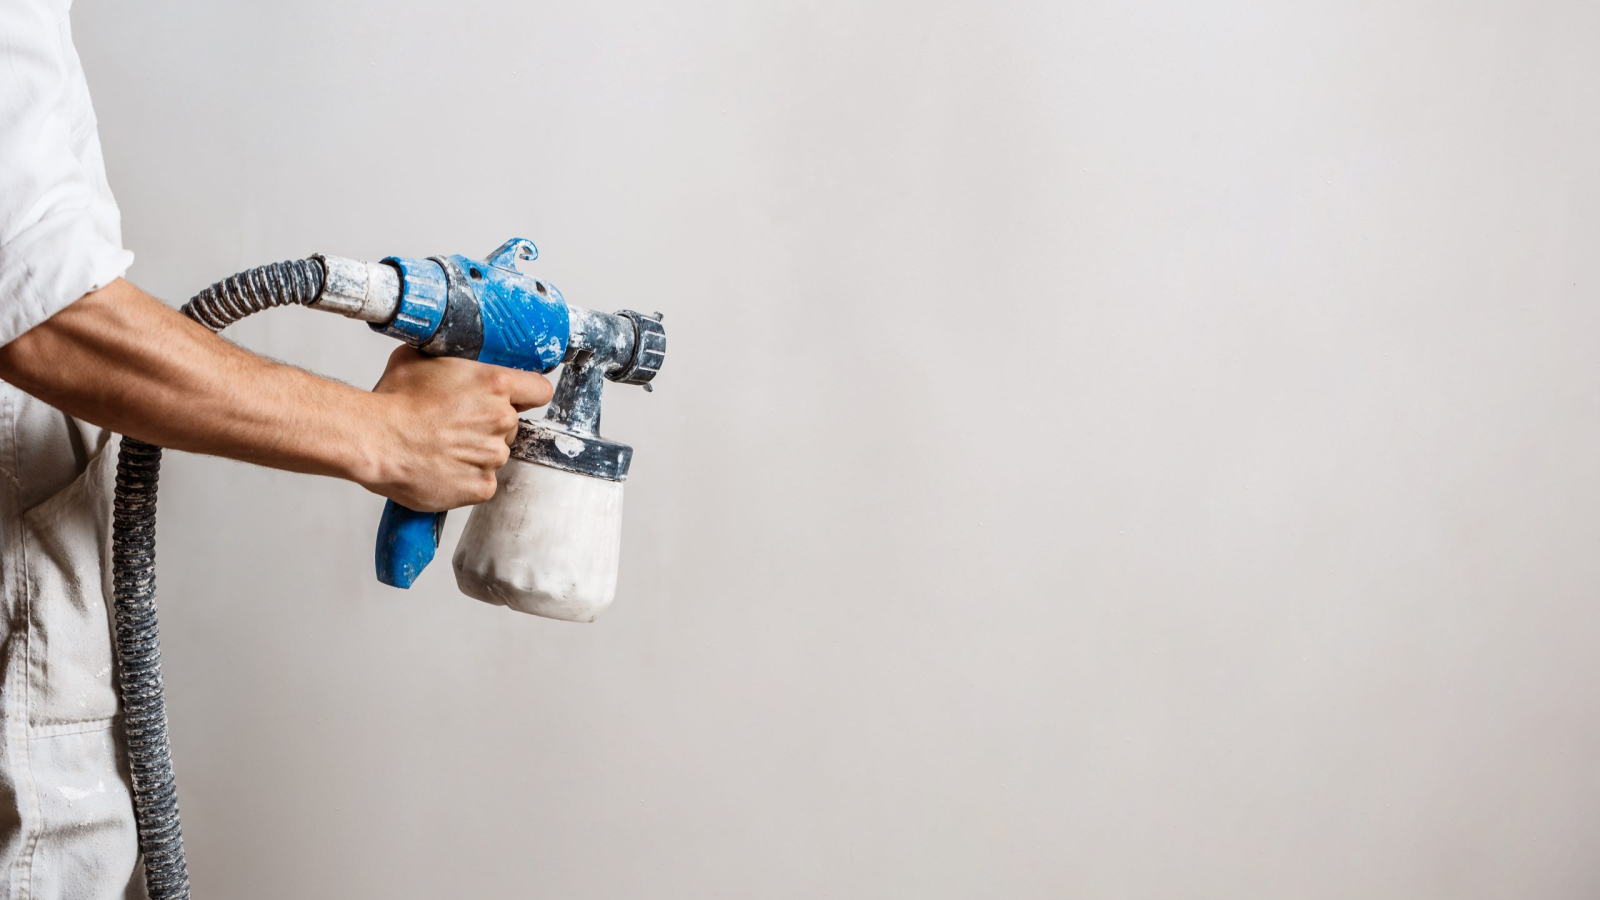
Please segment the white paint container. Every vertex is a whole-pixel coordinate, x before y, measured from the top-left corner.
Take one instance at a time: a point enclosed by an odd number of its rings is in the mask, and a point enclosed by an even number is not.
[[[617,580],[622,518],[623,483],[582,475],[514,458],[500,468],[496,496],[473,509],[452,560],[459,588],[470,597],[530,614],[569,621],[590,622],[613,601]]]

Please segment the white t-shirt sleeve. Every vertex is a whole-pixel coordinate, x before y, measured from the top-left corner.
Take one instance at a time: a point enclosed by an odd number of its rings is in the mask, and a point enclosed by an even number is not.
[[[78,299],[122,276],[134,258],[121,244],[119,213],[105,176],[96,123],[81,65],[72,43],[68,14],[71,0],[0,0],[0,345],[4,345]]]

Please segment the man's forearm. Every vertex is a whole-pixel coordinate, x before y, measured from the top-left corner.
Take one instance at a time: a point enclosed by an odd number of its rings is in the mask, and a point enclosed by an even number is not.
[[[346,478],[417,510],[438,510],[480,502],[491,496],[517,427],[517,413],[550,401],[551,388],[544,376],[460,359],[427,357],[406,346],[397,348],[377,386],[370,393],[255,355],[215,335],[121,279],[80,299],[0,349],[0,378],[83,420],[165,447],[227,457],[281,469]]]
[[[250,353],[221,339],[121,278],[80,300],[0,349],[0,378],[79,418],[165,447],[222,456],[299,472],[328,475],[366,482],[376,479],[374,453],[365,427],[376,395]]]

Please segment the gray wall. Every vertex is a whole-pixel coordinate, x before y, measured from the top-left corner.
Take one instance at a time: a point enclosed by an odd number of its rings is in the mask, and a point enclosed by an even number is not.
[[[619,601],[594,626],[526,618],[459,597],[443,565],[406,594],[373,583],[370,542],[381,501],[350,485],[175,454],[162,489],[162,612],[188,844],[198,896],[371,898],[1582,897],[1600,892],[1600,463],[1600,11],[1585,2],[714,2],[83,2],[74,15],[138,282],[174,302],[235,269],[319,250],[353,256],[487,251],[512,234],[540,243],[538,270],[582,305],[666,311],[673,351],[656,393],[610,391],[607,432],[636,445]],[[244,345],[360,385],[373,382],[390,344],[352,323],[288,310],[239,328]]]

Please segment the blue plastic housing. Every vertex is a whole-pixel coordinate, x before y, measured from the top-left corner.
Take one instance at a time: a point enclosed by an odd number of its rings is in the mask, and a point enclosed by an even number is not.
[[[401,272],[401,294],[398,312],[391,322],[371,327],[430,353],[465,356],[490,364],[545,373],[562,363],[570,338],[570,317],[565,299],[553,285],[516,270],[515,260],[536,258],[537,250],[531,242],[513,237],[483,261],[459,255],[424,259],[386,258]],[[445,513],[420,513],[389,500],[380,521],[375,556],[377,578],[385,584],[408,589],[435,556]]]
[[[447,258],[467,274],[477,300],[482,323],[482,344],[477,357],[480,362],[545,373],[560,364],[565,354],[570,334],[570,319],[565,299],[554,286],[509,267],[490,262],[476,261],[462,255]]]

